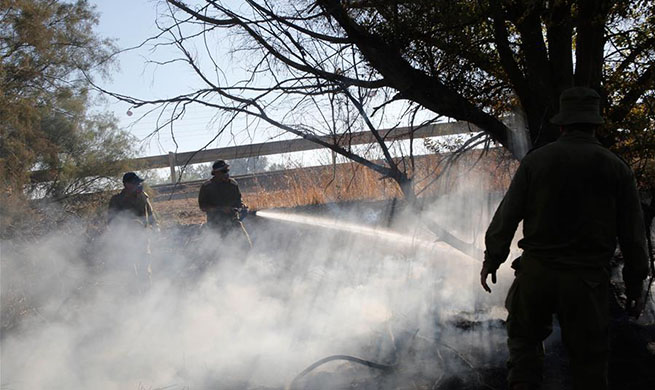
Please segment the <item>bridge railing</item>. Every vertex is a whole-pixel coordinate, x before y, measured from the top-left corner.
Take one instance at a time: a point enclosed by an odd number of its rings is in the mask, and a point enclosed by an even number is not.
[[[305,139],[299,138],[295,139],[201,150],[193,152],[173,153],[132,159],[127,161],[127,166],[134,170],[143,170],[169,167],[171,183],[177,182],[176,167],[219,160],[229,160],[320,149],[325,147],[315,142]],[[480,131],[477,127],[467,122],[450,122],[427,125],[417,128],[401,127],[379,131],[380,136],[388,142],[413,138],[422,138],[469,133]],[[372,144],[378,142],[370,131],[366,131],[328,136],[316,137],[324,142],[345,147],[352,145]],[[32,172],[31,178],[32,182],[43,182],[48,181],[52,174],[45,170]]]

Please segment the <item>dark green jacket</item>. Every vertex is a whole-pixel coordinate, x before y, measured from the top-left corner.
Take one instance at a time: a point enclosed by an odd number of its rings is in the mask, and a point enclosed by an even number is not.
[[[131,194],[127,193],[124,189],[121,192],[112,196],[109,203],[108,217],[110,221],[120,214],[131,218],[135,217],[145,224],[155,225],[157,221],[151,205],[149,201],[149,196],[144,192],[139,192]]]
[[[228,181],[223,181],[209,180],[202,185],[199,192],[198,200],[199,208],[207,213],[208,221],[218,219],[233,219],[235,214],[231,209],[243,207],[242,198],[238,185],[235,180],[230,178]]]
[[[504,198],[498,208],[486,233],[485,263],[494,271],[508,257],[510,244],[520,221],[523,221],[523,237],[518,244],[527,258],[539,259],[547,265],[576,268],[607,268],[615,250],[617,236],[625,260],[624,277],[628,288],[636,289],[638,284],[648,275],[648,260],[645,230],[639,198],[633,173],[626,163],[601,145],[594,136],[580,131],[574,131],[562,135],[557,141],[533,151],[523,159]]]

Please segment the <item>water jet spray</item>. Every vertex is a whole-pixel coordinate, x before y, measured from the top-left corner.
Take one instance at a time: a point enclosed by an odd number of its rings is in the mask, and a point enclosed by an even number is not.
[[[310,226],[362,235],[368,237],[384,240],[397,245],[412,247],[430,251],[435,249],[446,250],[452,250],[451,246],[437,241],[432,241],[414,236],[396,232],[389,229],[367,226],[343,221],[333,218],[318,217],[305,214],[290,213],[270,210],[260,210],[253,213],[257,216],[263,218]]]

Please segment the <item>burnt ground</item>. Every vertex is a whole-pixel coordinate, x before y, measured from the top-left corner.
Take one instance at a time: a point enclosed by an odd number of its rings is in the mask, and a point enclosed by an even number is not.
[[[383,356],[379,361],[361,361],[348,356],[326,356],[323,362],[307,362],[307,369],[299,374],[287,388],[324,390],[331,389],[455,389],[474,390],[507,388],[505,363],[507,355],[505,344],[505,324],[503,320],[478,320],[476,313],[462,313],[437,326],[436,334],[424,335],[407,324],[401,324],[393,330],[381,330],[380,333],[391,333],[392,345],[388,345],[387,335],[373,341],[361,351],[361,356]],[[610,341],[609,379],[611,389],[624,390],[650,390],[655,388],[655,317],[652,310],[639,322],[630,319],[624,314],[619,297],[613,302]],[[344,215],[345,210],[349,221],[390,225],[396,214],[402,212],[402,206],[392,201],[383,202],[331,204],[300,207],[292,211],[327,216]],[[561,341],[559,327],[555,319],[553,334],[545,341],[546,351],[543,390],[570,389],[567,353]],[[269,232],[282,222],[273,222],[252,215],[245,223],[255,243],[260,232]],[[280,238],[279,242],[302,239],[306,228],[295,230],[290,224],[285,231],[288,236]],[[492,339],[492,348],[475,346],[477,337]],[[448,340],[466,341],[467,348],[452,348]],[[621,282],[615,282],[612,287],[618,296],[622,293]],[[198,225],[187,226],[191,235],[198,229]],[[235,384],[235,389],[242,388],[245,384]]]

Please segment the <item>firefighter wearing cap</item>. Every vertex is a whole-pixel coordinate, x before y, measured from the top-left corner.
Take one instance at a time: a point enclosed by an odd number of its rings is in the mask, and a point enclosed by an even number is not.
[[[124,187],[122,191],[111,198],[109,204],[109,219],[110,221],[119,216],[123,216],[138,221],[146,226],[153,226],[157,224],[157,221],[147,194],[143,191],[142,182],[145,181],[133,172],[128,172],[123,175],[123,183]]]
[[[212,178],[203,184],[200,189],[198,199],[199,208],[206,213],[207,219],[207,225],[225,235],[235,232],[239,232],[246,240],[251,247],[250,239],[246,230],[239,218],[239,211],[245,207],[242,201],[242,197],[237,182],[229,176],[229,166],[224,160],[218,160],[212,166]]]
[[[647,247],[640,203],[633,173],[626,163],[601,145],[595,137],[595,129],[604,122],[599,109],[599,96],[593,89],[576,87],[564,91],[560,98],[560,112],[550,120],[561,128],[561,135],[557,141],[532,151],[524,157],[504,198],[497,209],[485,237],[486,251],[481,273],[481,284],[486,291],[491,292],[487,282],[488,275],[495,284],[497,270],[509,254],[509,247],[519,223],[523,220],[523,237],[518,244],[523,251],[520,261],[511,266],[518,271],[505,302],[508,312],[507,326],[509,355],[508,378],[511,389],[537,389],[542,379],[543,340],[552,332],[552,316],[556,314],[562,331],[562,338],[570,357],[573,389],[607,389],[609,305],[609,267],[618,239],[624,258],[623,276],[626,288],[628,314],[638,317],[644,305],[643,281],[648,273]]]

